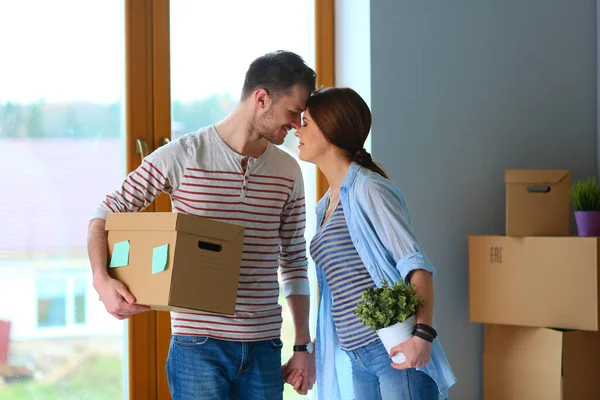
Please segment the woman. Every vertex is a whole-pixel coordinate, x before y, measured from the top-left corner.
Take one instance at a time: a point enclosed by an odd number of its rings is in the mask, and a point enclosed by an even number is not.
[[[387,177],[383,170],[375,164],[363,147],[371,126],[371,113],[366,103],[354,90],[346,88],[330,88],[313,94],[307,104],[302,126],[295,134],[299,140],[299,159],[315,164],[323,172],[331,188],[316,206],[318,229],[310,245],[310,251],[316,265],[320,292],[316,344],[317,383],[319,399],[339,400],[404,399],[435,400],[447,398],[447,391],[456,381],[433,327],[434,296],[432,278],[435,269],[424,255],[412,231],[410,220],[402,193]],[[375,332],[360,322],[354,311],[363,291],[369,287],[381,286],[383,278],[392,283],[401,279],[414,284],[416,293],[425,303],[417,309],[416,335],[388,353]],[[305,378],[298,373],[287,378],[297,389]],[[399,351],[405,354],[406,362],[395,365],[390,358]]]

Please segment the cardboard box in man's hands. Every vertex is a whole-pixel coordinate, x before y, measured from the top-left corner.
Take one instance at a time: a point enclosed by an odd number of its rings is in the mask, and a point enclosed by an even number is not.
[[[187,214],[164,212],[158,213],[143,212],[108,214],[105,228],[108,232],[109,262],[108,274],[124,283],[136,299],[138,304],[147,305],[156,310],[193,312],[202,311],[233,315],[235,310],[244,234],[244,227]]]

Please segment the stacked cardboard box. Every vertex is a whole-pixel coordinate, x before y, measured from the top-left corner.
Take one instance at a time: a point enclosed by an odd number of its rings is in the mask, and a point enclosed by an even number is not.
[[[559,170],[508,170],[505,175],[506,189],[506,236],[469,236],[470,322],[484,323],[483,382],[485,400],[554,399],[559,400],[600,399],[600,239],[570,236],[570,172]]]

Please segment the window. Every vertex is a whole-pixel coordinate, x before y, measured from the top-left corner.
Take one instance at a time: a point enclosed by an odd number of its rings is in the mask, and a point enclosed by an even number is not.
[[[87,220],[104,195],[126,174],[126,140],[134,137],[126,129],[131,118],[126,114],[125,77],[126,49],[138,49],[138,37],[126,32],[146,27],[137,18],[125,18],[125,6],[141,3],[145,0],[90,1],[66,0],[42,1],[24,0],[20,1],[0,1],[0,35],[3,39],[0,74],[0,171],[3,187],[11,188],[12,196],[0,195],[0,320],[10,322],[10,335],[4,344],[10,348],[6,368],[19,370],[21,378],[0,383],[0,399],[7,400],[30,398],[73,398],[120,399],[127,386],[127,337],[125,323],[109,316],[93,291],[86,248]],[[137,77],[143,73],[140,67],[129,68]]]
[[[87,295],[88,279],[86,275],[81,273],[76,272],[60,271],[61,272],[43,273],[39,274],[36,278],[37,316],[37,327],[41,329],[46,328],[65,328],[80,325],[84,325],[87,321]]]

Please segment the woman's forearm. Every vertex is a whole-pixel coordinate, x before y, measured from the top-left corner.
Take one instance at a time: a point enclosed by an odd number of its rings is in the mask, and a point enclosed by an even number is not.
[[[415,293],[423,302],[423,304],[417,308],[416,317],[417,323],[424,324],[431,326],[433,322],[434,302],[434,298],[433,281],[430,272],[422,269],[418,269],[413,271],[410,277],[410,281],[414,286]]]

